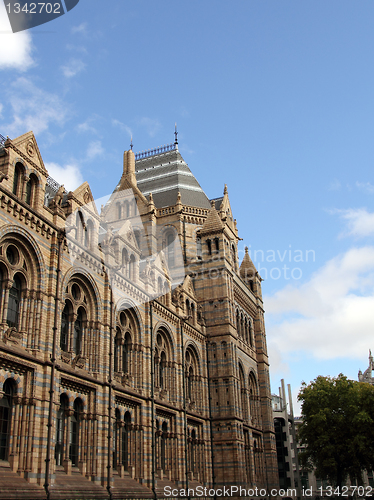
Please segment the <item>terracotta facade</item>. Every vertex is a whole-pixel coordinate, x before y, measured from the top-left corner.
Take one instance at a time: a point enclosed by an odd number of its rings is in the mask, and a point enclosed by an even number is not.
[[[178,143],[135,156],[132,150],[125,151],[120,181],[105,206],[96,207],[88,182],[68,193],[49,177],[32,131],[14,140],[0,141],[0,398],[0,477],[7,477],[17,499],[23,490],[34,498],[162,498],[165,487],[230,486],[277,488],[278,480],[261,280],[247,252],[239,266],[237,228],[231,210],[226,186],[222,197],[209,201],[178,151]]]

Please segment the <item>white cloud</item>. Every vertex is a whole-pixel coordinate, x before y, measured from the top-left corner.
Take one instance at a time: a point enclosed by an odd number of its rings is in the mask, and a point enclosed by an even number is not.
[[[86,34],[87,30],[87,23],[85,22],[77,26],[73,26],[71,29],[71,33],[73,34],[80,33]]]
[[[119,128],[123,131],[127,133],[129,136],[130,138],[133,135],[131,129],[125,124],[116,119],[112,119],[112,125]]]
[[[372,343],[374,327],[374,247],[354,248],[328,262],[305,284],[298,287],[289,285],[272,296],[263,298],[266,305],[268,340],[276,354],[278,350],[283,354],[299,351],[306,351],[319,359],[332,359],[345,356],[359,359]]]
[[[86,121],[77,125],[77,131],[81,133],[86,132],[94,134],[98,134],[98,130],[91,124],[95,121],[96,117],[95,116],[88,118]]]
[[[18,33],[12,33],[10,24],[3,1],[0,3],[0,44],[2,48],[0,51],[0,69],[17,69],[21,71],[25,71],[35,64],[32,55],[33,46],[30,32],[26,31]]]
[[[104,152],[101,141],[97,140],[98,141],[93,141],[89,143],[89,145],[87,149],[86,156],[87,161],[89,161],[93,159],[98,156],[101,156]]]
[[[73,191],[83,183],[83,178],[78,166],[74,163],[72,163],[62,166],[56,163],[51,162],[45,164],[46,167],[50,176],[60,184],[64,184],[65,188],[69,191]]]
[[[358,182],[357,180],[356,185],[356,187],[371,194],[373,194],[374,192],[374,185],[369,182]]]
[[[347,236],[364,237],[369,236],[374,234],[374,213],[369,212],[363,208],[358,209],[336,210],[330,212],[339,214],[341,218],[345,220],[347,224],[347,230],[343,232],[342,236]]]
[[[1,119],[2,115],[3,106],[0,102],[0,117]]]
[[[86,65],[82,60],[78,59],[71,59],[66,65],[61,67],[61,69],[63,73],[66,78],[71,78],[73,77],[82,71],[86,66]]]
[[[19,77],[13,84],[8,92],[9,98],[9,102],[13,111],[13,122],[3,127],[8,135],[13,137],[31,130],[37,135],[48,129],[51,123],[63,125],[69,116],[69,107],[61,99],[57,94],[50,93],[37,87],[29,80],[23,77]]]

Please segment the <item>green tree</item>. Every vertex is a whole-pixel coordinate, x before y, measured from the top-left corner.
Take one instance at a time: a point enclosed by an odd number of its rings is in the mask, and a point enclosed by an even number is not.
[[[362,471],[374,469],[374,387],[369,384],[349,380],[341,374],[335,378],[319,376],[307,386],[304,381],[297,399],[302,402],[302,416],[303,422],[299,429],[299,438],[306,448],[299,456],[301,465],[308,469],[315,468],[316,476],[329,480],[332,484],[341,487],[348,475],[352,481],[357,480],[360,485],[362,481]]]

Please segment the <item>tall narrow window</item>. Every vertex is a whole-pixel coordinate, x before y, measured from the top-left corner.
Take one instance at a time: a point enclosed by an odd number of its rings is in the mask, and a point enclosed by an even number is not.
[[[128,373],[129,369],[129,359],[128,361],[129,353],[129,344],[131,340],[129,335],[130,334],[126,333],[123,346],[122,361],[123,365],[122,369],[124,373]]]
[[[164,389],[165,387],[165,372],[166,360],[166,356],[165,352],[162,352],[161,354],[161,358],[160,362],[159,367],[160,372],[159,377],[160,388]]]
[[[208,249],[208,254],[210,255],[212,254],[212,250],[211,241],[212,240],[208,239],[206,241]]]
[[[26,185],[26,203],[30,205],[31,203],[32,184],[32,183],[31,179],[29,179]]]
[[[122,464],[124,465],[124,469],[127,471],[130,464],[129,455],[129,437],[131,422],[131,416],[129,412],[125,413],[124,421],[125,419],[125,424],[123,428],[122,441]]]
[[[119,362],[120,364],[120,357],[119,359],[120,353],[121,331],[117,326],[117,334],[115,339],[114,340],[114,372],[118,372],[120,367]]]
[[[199,236],[198,235],[196,240],[197,246],[197,257],[200,261],[202,258],[202,246],[201,237]]]
[[[174,244],[175,235],[171,233],[170,232],[167,236],[167,246],[168,264],[169,268],[170,268],[174,267],[175,263]]]
[[[0,401],[0,460],[8,460],[9,450],[9,443],[11,424],[13,400],[14,390],[13,381],[8,379],[4,384],[3,388],[4,392],[4,396]]]
[[[7,322],[9,327],[13,327],[17,329],[19,324],[19,308],[21,296],[21,283],[20,279],[16,276],[13,281],[13,285],[9,292],[9,297],[7,317]]]
[[[161,447],[161,468],[164,472],[166,469],[166,447],[167,431],[168,431],[166,422],[165,421],[162,425]]]
[[[191,435],[190,450],[190,470],[193,472],[195,472],[195,458],[196,438],[196,432],[193,428]]]
[[[82,310],[80,309],[79,308],[76,320],[74,326],[73,348],[73,352],[77,355],[81,353],[82,337],[82,327],[83,319]]]
[[[68,342],[69,320],[69,309],[68,304],[65,304],[64,311],[63,309],[61,321],[60,343],[60,347],[62,351],[67,351],[68,349]]]
[[[22,175],[22,171],[21,167],[19,163],[17,163],[15,167],[14,173],[13,184],[13,194],[17,196],[21,195],[20,194],[20,182]]]
[[[70,450],[69,457],[72,462],[73,466],[78,466],[79,455],[80,435],[80,426],[82,415],[82,404],[81,400],[77,398],[74,403],[74,412],[71,418],[70,433]]]
[[[120,412],[118,408],[115,411],[115,420],[113,424],[113,468],[116,468],[118,463],[118,452],[119,454],[118,442],[120,423]]]
[[[188,371],[187,390],[187,398],[191,401],[192,401],[193,393],[192,389],[193,379],[193,370],[191,366],[190,366]]]
[[[64,436],[65,427],[66,419],[66,411],[68,407],[68,400],[66,394],[62,394],[60,397],[60,407],[57,412],[56,427],[56,438],[55,455],[56,465],[62,465],[63,456]]]

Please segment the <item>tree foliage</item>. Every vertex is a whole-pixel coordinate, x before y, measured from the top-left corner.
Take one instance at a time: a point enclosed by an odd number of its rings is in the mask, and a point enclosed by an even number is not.
[[[307,468],[315,467],[317,477],[324,479],[329,479],[331,483],[340,487],[347,477],[361,484],[362,470],[374,470],[374,387],[370,384],[351,381],[341,374],[335,378],[319,376],[309,385],[303,383],[298,398],[302,403],[302,423],[299,430],[299,438],[306,448],[299,456],[301,465]]]

